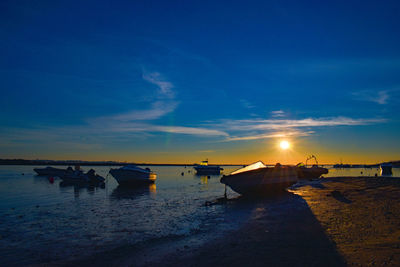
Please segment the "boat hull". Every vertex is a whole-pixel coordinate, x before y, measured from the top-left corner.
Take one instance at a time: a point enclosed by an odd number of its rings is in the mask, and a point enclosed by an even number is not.
[[[134,185],[145,184],[154,183],[156,180],[157,175],[155,173],[147,172],[134,171],[130,170],[116,169],[112,169],[111,168],[110,173],[117,181],[120,185]]]
[[[249,171],[226,176],[223,176],[220,181],[224,184],[229,186],[233,190],[238,193],[242,195],[260,195],[273,194],[283,192],[287,188],[294,184],[298,181],[297,173],[295,168],[287,167],[280,168],[263,168]]]
[[[205,167],[201,166],[197,166],[193,168],[195,169],[197,174],[202,175],[209,175],[207,174],[215,175],[219,175],[222,169],[221,167],[217,166],[207,166]]]
[[[58,176],[60,177],[64,175],[66,171],[65,169],[62,169],[50,167],[45,167],[47,168],[35,168],[34,170],[38,175],[39,176]]]
[[[321,175],[326,174],[328,173],[328,169],[320,167],[313,167],[309,168],[303,167],[297,167],[296,170],[297,170],[298,178],[303,179],[315,179],[320,177]]]
[[[59,177],[63,180],[63,182],[71,184],[82,184],[86,183],[91,184],[99,184],[104,183],[105,179],[101,176],[97,175],[89,175],[82,172],[77,172],[79,173],[73,172],[66,172],[65,175]]]

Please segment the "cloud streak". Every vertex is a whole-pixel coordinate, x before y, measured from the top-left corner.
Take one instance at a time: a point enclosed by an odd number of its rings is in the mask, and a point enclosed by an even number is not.
[[[369,125],[386,122],[386,119],[372,118],[366,118],[358,119],[345,117],[286,119],[286,113],[281,110],[271,111],[271,119],[244,119],[238,120],[228,119],[216,121],[210,121],[197,125],[160,125],[154,122],[175,111],[179,104],[175,97],[174,84],[164,79],[159,72],[143,73],[142,78],[157,87],[157,96],[150,101],[147,109],[135,110],[113,115],[87,119],[88,124],[79,126],[59,127],[39,127],[35,129],[15,129],[15,133],[0,134],[4,138],[10,143],[18,144],[23,143],[56,143],[61,142],[72,145],[82,143],[93,145],[100,144],[105,140],[116,142],[152,136],[156,133],[165,133],[189,135],[206,138],[213,138],[217,141],[229,142],[234,141],[245,141],[275,138],[309,136],[315,134],[314,129],[324,127]],[[386,104],[388,97],[387,91],[380,91],[374,101],[380,104]],[[241,100],[242,105],[247,108],[254,108],[247,100]]]
[[[332,118],[310,118],[294,120],[295,119],[266,119],[244,120],[224,120],[221,124],[221,129],[231,134],[226,139],[226,141],[235,141],[252,140],[272,138],[277,138],[291,136],[308,136],[313,134],[315,132],[309,129],[324,127],[345,126],[355,126],[382,123],[387,121],[384,119],[358,119],[343,117],[334,117]]]
[[[278,138],[290,137],[294,136],[298,137],[305,136],[309,136],[315,132],[313,131],[292,131],[290,132],[280,132],[265,134],[253,135],[238,137],[229,137],[225,140],[228,141],[236,141],[255,140],[263,139]]]
[[[145,73],[142,75],[143,79],[159,87],[158,93],[160,98],[161,97],[169,98],[171,99],[175,97],[175,93],[172,89],[174,87],[172,83],[162,79],[161,74],[157,72],[154,72],[150,73]]]
[[[335,117],[331,118],[309,118],[296,120],[286,119],[266,119],[238,120],[224,120],[223,123],[224,127],[232,130],[239,131],[262,130],[272,130],[294,128],[303,127],[344,126],[366,125],[371,124],[377,123],[381,123],[387,121],[384,119],[356,119],[345,117]]]
[[[112,128],[108,127],[110,132],[162,132],[180,134],[184,134],[202,136],[223,136],[227,137],[229,134],[221,130],[203,127],[198,127],[176,126],[167,126],[159,125],[132,123],[124,123],[122,124],[114,124]]]
[[[364,91],[353,92],[352,95],[358,100],[376,103],[377,104],[383,105],[387,104],[390,97],[389,92],[389,90],[381,90],[376,92],[371,90],[362,90]]]

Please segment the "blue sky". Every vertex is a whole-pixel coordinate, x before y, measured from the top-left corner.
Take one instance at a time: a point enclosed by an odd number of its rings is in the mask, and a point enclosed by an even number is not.
[[[267,162],[279,161],[293,163],[304,159],[310,153],[319,155],[320,161],[333,163],[338,161],[369,162],[399,159],[400,45],[399,25],[400,4],[394,1],[218,1],[122,1],[118,3],[100,1],[1,1],[0,32],[2,36],[0,58],[1,97],[0,102],[0,157],[112,160],[159,162],[195,162],[207,157],[214,162],[250,162],[261,159]],[[293,145],[290,153],[275,150],[275,143],[287,138]]]

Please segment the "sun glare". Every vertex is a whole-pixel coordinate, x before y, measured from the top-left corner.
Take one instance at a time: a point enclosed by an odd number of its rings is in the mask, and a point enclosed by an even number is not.
[[[281,141],[280,144],[281,149],[285,150],[289,148],[290,147],[290,143],[287,141]]]

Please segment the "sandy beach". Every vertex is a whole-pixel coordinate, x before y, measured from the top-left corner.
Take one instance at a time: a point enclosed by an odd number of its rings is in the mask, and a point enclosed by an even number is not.
[[[222,205],[249,205],[251,212],[248,222],[238,231],[233,231],[201,247],[183,241],[177,246],[167,248],[160,246],[151,252],[133,248],[125,248],[121,251],[108,253],[79,262],[85,264],[93,265],[136,266],[347,266],[399,266],[400,260],[400,205],[397,201],[400,195],[400,178],[368,177],[338,177],[336,178],[324,178],[312,181],[305,181],[291,188],[289,193],[264,199],[250,199],[240,198]]]
[[[326,234],[336,245],[337,250],[349,265],[374,266],[400,266],[400,204],[398,200],[400,196],[400,179],[395,177],[370,177],[348,178],[342,177],[340,178],[321,179],[312,186],[299,187],[294,192],[302,197],[307,203],[315,217],[320,223]]]

